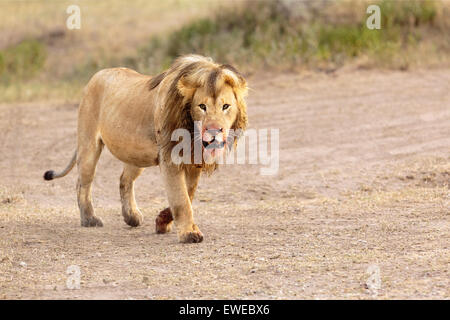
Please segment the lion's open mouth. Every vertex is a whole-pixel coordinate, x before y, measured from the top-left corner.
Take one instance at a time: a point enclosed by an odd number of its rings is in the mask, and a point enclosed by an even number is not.
[[[222,129],[209,129],[205,131],[204,132],[202,136],[202,143],[204,148],[209,151],[213,151],[215,149],[221,149],[225,146],[225,142],[223,132],[222,134]]]
[[[203,147],[208,150],[215,149],[221,149],[224,147],[225,143],[225,141],[218,141],[214,138],[210,141],[208,141],[202,140]]]

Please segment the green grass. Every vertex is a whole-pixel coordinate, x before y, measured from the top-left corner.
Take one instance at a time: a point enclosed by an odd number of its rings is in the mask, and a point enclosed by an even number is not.
[[[268,1],[249,1],[241,8],[233,8],[221,11],[212,17],[195,21],[166,36],[155,37],[140,51],[136,61],[152,60],[152,65],[148,65],[148,71],[153,73],[155,68],[163,68],[180,54],[195,53],[211,56],[220,61],[224,61],[238,64],[248,71],[266,66],[279,69],[290,69],[297,66],[314,68],[324,65],[331,67],[341,66],[352,59],[365,55],[370,57],[373,61],[387,60],[380,65],[403,68],[401,64],[395,64],[397,56],[414,47],[422,40],[421,27],[435,27],[438,5],[432,1],[399,1],[385,0],[378,2],[382,13],[382,30],[369,30],[365,24],[367,16],[364,10],[360,10],[359,15],[356,19],[330,23],[329,13],[313,12],[308,19],[294,17],[282,2]],[[348,8],[353,4],[347,3]]]
[[[45,45],[36,40],[24,40],[18,44],[0,51],[0,81],[8,84],[14,81],[30,79],[43,69],[47,54]]]
[[[398,26],[407,26],[412,25],[416,26],[433,24],[436,18],[437,10],[436,2],[427,0],[428,1],[416,1],[418,0],[402,1],[384,0],[379,2],[383,25],[387,28]]]

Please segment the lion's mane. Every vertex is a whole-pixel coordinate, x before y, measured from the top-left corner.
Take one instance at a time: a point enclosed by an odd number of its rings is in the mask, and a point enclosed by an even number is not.
[[[177,142],[171,140],[172,132],[177,129],[182,128],[189,130],[193,138],[194,124],[190,112],[191,101],[196,89],[207,86],[208,95],[215,97],[224,85],[231,85],[237,102],[238,112],[237,118],[231,128],[236,132],[244,132],[248,124],[246,106],[244,99],[248,91],[247,84],[244,78],[233,66],[226,64],[217,64],[212,59],[197,55],[187,55],[177,58],[169,69],[149,80],[149,90],[158,90],[158,100],[160,104],[160,125],[158,130],[159,138],[162,154],[166,159],[170,159],[171,150]],[[205,171],[212,171],[217,168],[217,164],[209,164],[203,163],[202,166]]]

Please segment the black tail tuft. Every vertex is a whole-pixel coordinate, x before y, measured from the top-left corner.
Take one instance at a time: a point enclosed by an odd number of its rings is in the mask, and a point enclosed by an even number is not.
[[[44,179],[47,180],[52,180],[54,177],[54,171],[52,170],[48,170],[50,171],[46,171],[44,175]]]

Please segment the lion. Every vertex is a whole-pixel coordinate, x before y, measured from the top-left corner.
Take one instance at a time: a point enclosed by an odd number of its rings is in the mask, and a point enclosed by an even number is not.
[[[212,173],[218,166],[217,162],[183,163],[178,165],[172,161],[171,152],[176,142],[172,140],[172,131],[181,128],[192,132],[195,124],[201,123],[202,153],[209,153],[209,157],[215,159],[228,149],[232,144],[227,137],[228,132],[245,130],[248,123],[245,98],[248,91],[247,82],[239,71],[229,64],[217,64],[210,58],[197,55],[187,55],[177,58],[167,70],[154,77],[142,74],[127,68],[113,68],[100,70],[92,77],[84,89],[78,112],[77,139],[77,148],[68,166],[60,172],[46,171],[43,179],[50,180],[63,177],[69,173],[76,163],[78,168],[77,195],[82,227],[103,227],[103,221],[94,214],[91,195],[91,190],[97,164],[104,145],[118,159],[125,164],[120,179],[120,193],[123,219],[129,226],[136,227],[143,223],[143,216],[136,203],[134,192],[134,183],[145,168],[159,165],[164,181],[169,207],[161,211],[155,220],[157,233],[166,233],[170,231],[174,221],[179,241],[183,243],[197,243],[202,241],[204,236],[194,221],[192,203],[199,179],[202,172]]]

